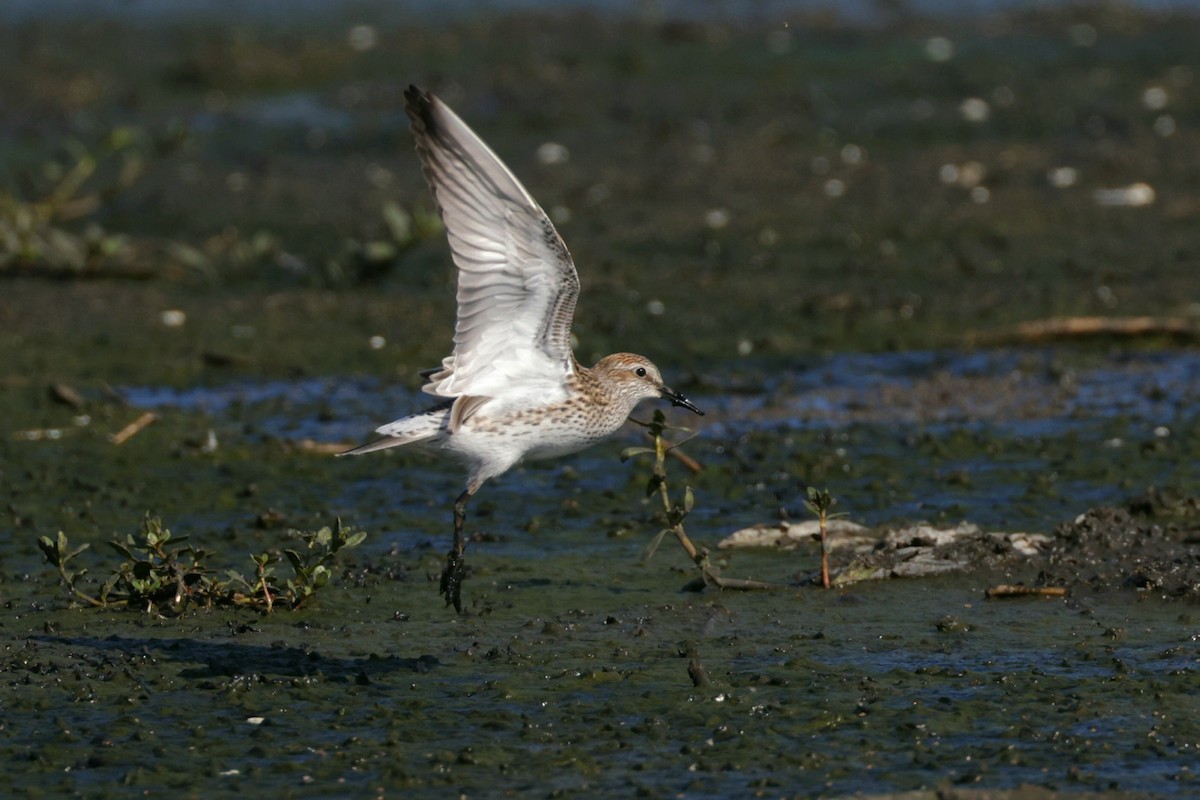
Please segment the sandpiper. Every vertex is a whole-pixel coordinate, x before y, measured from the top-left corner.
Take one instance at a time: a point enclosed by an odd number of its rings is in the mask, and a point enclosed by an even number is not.
[[[627,353],[607,355],[590,368],[579,365],[570,346],[570,330],[580,282],[570,254],[547,215],[495,153],[438,97],[412,86],[405,92],[406,108],[427,182],[439,208],[457,270],[457,316],[452,354],[439,367],[426,372],[423,390],[441,400],[432,407],[376,428],[381,438],[340,454],[357,455],[412,443],[459,459],[468,469],[467,487],[454,501],[454,542],[440,580],[440,591],[461,614],[461,584],[465,577],[463,530],[467,503],[487,479],[499,476],[524,459],[555,457],[580,450],[617,431],[640,401],[659,397],[699,414],[703,413],[681,394],[666,387],[657,367],[643,356]]]

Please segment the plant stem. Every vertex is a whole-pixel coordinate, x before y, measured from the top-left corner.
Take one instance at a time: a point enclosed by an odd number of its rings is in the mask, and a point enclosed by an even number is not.
[[[257,568],[260,588],[266,605],[267,613],[272,613],[273,609],[273,598],[270,592],[267,580],[266,570],[267,560],[265,556],[262,560],[258,561]]]
[[[665,459],[668,449],[665,441],[660,431],[654,433],[655,447],[655,461],[654,474],[657,479],[658,492],[662,502],[664,512],[669,520],[672,516],[672,509],[666,481]],[[706,554],[699,551],[691,541],[684,529],[681,521],[672,524],[671,529],[687,553],[689,557],[701,570],[708,581],[709,575]]]
[[[829,550],[827,540],[827,513],[823,508],[819,515],[820,538],[821,550],[821,578],[823,588],[830,589],[829,554]]]
[[[105,607],[106,603],[97,598],[91,596],[76,587],[73,577],[66,570],[61,563],[56,565],[61,578],[74,597],[85,602],[94,607]]]

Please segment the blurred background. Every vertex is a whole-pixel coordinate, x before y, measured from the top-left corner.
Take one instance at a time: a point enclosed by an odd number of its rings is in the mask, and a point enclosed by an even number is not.
[[[174,384],[249,365],[258,375],[359,370],[417,383],[415,372],[444,356],[452,325],[452,269],[407,133],[401,90],[412,82],[440,94],[496,149],[551,214],[575,256],[585,290],[577,327],[580,359],[628,348],[677,364],[722,362],[765,367],[818,353],[954,347],[1008,337],[1012,324],[1063,316],[1169,318],[1158,339],[1193,336],[1199,297],[1200,142],[1197,135],[1200,16],[1190,2],[573,2],[118,2],[8,2],[0,6],[0,272],[6,279],[0,361],[13,374]]]

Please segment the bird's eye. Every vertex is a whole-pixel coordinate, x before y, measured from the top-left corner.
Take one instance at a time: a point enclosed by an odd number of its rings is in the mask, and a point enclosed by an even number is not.
[[[639,377],[645,377],[647,373],[646,369],[643,367],[639,367],[635,369],[635,374]]]

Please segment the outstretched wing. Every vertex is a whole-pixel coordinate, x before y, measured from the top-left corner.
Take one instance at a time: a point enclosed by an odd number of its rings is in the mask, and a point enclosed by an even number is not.
[[[576,367],[569,342],[571,322],[580,284],[569,252],[548,217],[493,151],[452,111],[436,97],[410,86],[405,95],[419,156],[446,229],[457,273],[457,316],[453,352],[431,376],[423,391],[442,397],[492,396],[514,388],[560,387]]]

